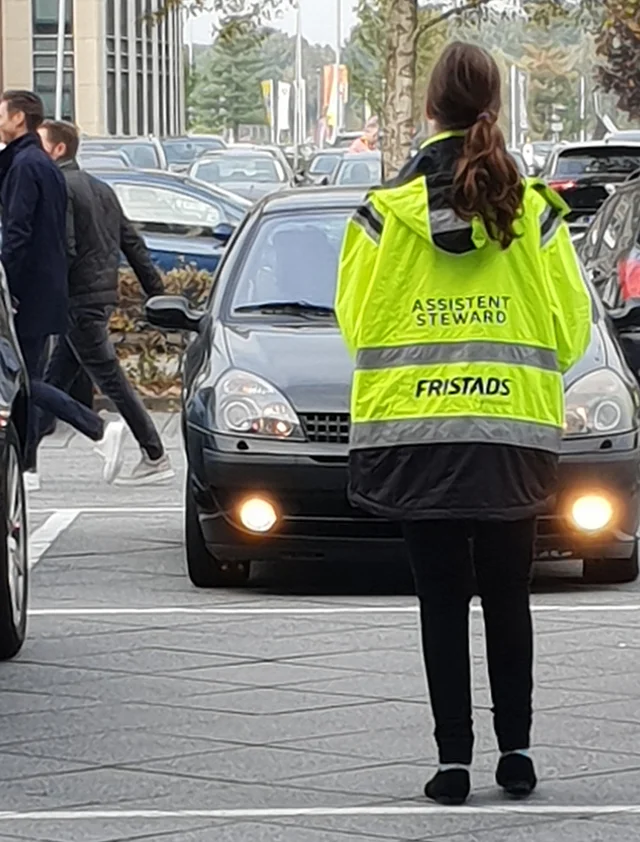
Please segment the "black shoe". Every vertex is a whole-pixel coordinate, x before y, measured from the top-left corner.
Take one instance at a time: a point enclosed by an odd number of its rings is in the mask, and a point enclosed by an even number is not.
[[[504,789],[507,794],[514,798],[526,798],[535,790],[537,783],[537,778],[532,760],[524,755],[515,753],[502,756],[499,762],[496,773],[496,782]]]
[[[467,769],[451,769],[444,771],[439,771],[426,785],[424,790],[426,797],[440,804],[448,806],[456,806],[464,804],[470,794],[470,776]]]

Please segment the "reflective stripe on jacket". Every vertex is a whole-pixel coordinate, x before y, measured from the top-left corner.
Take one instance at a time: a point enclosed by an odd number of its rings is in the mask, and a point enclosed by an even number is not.
[[[458,217],[448,203],[449,190],[431,190],[427,179],[418,177],[372,192],[348,224],[341,259],[336,308],[341,331],[356,361],[351,400],[352,450],[433,444],[493,443],[558,453],[564,424],[564,396],[562,374],[584,354],[590,337],[591,314],[589,298],[564,218],[568,210],[563,200],[541,182],[529,179],[525,184],[522,212],[515,225],[518,237],[506,251],[490,239],[480,219],[468,223]],[[429,145],[456,135],[451,133],[434,138]]]

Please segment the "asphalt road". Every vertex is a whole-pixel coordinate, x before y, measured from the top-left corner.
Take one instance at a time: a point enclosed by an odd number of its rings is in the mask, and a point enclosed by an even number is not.
[[[88,444],[63,432],[46,442],[42,457],[43,490],[31,496],[32,600],[28,642],[18,660],[0,666],[0,841],[100,842],[145,839],[163,842],[362,842],[386,840],[431,840],[499,842],[637,842],[640,826],[640,587],[586,588],[570,578],[538,581],[534,600],[537,637],[535,754],[542,780],[538,794],[525,806],[503,800],[492,782],[496,753],[492,736],[480,619],[476,611],[473,624],[477,737],[473,799],[460,811],[429,806],[420,795],[435,760],[419,650],[416,612],[406,571],[355,566],[341,569],[259,566],[251,587],[243,591],[197,592],[183,572],[181,509],[182,466],[175,418],[161,417],[165,436],[181,474],[170,486],[132,491],[104,487],[96,477],[99,465]]]

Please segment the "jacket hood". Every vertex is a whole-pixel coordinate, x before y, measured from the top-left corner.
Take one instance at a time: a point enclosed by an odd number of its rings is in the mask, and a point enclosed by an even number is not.
[[[490,246],[495,247],[495,242],[490,238],[483,220],[477,217],[468,222],[459,217],[449,203],[456,167],[464,142],[464,131],[453,131],[437,135],[423,143],[419,153],[406,165],[395,180],[389,183],[375,194],[377,202],[387,211],[391,212],[416,234],[442,250],[452,254],[464,254]],[[527,186],[536,189],[556,212],[564,216],[569,210],[563,200],[542,182],[532,179],[527,181]],[[517,219],[514,226],[518,235],[520,223]]]

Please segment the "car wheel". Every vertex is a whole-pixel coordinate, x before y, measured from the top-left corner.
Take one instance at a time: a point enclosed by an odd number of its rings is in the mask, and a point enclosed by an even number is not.
[[[19,439],[11,423],[7,428],[0,477],[0,660],[7,660],[15,656],[21,648],[26,637],[28,585],[28,539],[25,492],[22,471]]]
[[[208,551],[199,521],[197,507],[192,488],[191,479],[188,475],[187,481],[185,516],[185,533],[187,569],[190,580],[197,588],[236,588],[246,586],[250,576],[250,563],[240,563],[224,562],[217,559]]]
[[[590,559],[584,561],[584,567],[583,578],[585,582],[593,584],[613,584],[634,582],[640,573],[639,564],[638,544],[636,544],[632,557],[623,559]]]

